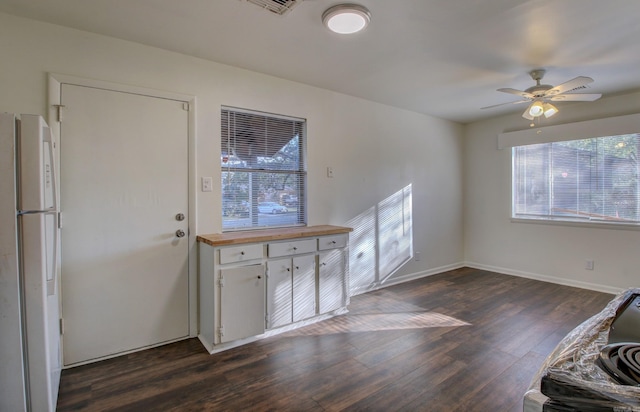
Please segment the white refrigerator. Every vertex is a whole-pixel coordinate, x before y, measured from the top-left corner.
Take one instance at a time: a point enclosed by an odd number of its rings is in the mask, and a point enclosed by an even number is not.
[[[59,303],[59,281],[57,260],[59,239],[57,190],[55,160],[56,141],[51,130],[41,116],[0,113],[0,411],[55,411],[61,370]]]

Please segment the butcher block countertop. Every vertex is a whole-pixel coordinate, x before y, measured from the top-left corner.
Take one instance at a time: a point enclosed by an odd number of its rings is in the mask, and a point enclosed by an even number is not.
[[[306,237],[312,237],[348,233],[354,229],[346,227],[327,225],[319,225],[317,226],[278,228],[231,232],[219,234],[197,235],[197,241],[216,247],[221,246],[282,240],[292,239]]]

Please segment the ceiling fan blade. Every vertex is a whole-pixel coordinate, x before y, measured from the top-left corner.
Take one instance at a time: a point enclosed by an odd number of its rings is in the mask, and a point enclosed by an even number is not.
[[[580,76],[573,79],[552,88],[546,91],[545,96],[551,96],[583,88],[588,84],[594,81],[591,77]]]
[[[546,100],[557,101],[594,101],[600,98],[602,94],[559,94],[551,97],[547,97]]]
[[[523,91],[511,88],[499,88],[501,89],[497,89],[497,91],[506,93],[510,94],[514,94],[528,99],[534,99],[535,97],[533,94]]]
[[[518,101],[510,102],[498,104],[480,108],[483,109],[488,109],[497,107],[501,106],[517,104],[525,103],[529,103],[529,101],[525,100],[522,100]]]

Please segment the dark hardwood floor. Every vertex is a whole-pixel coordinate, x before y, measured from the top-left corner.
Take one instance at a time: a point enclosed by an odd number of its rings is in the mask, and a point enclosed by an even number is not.
[[[521,411],[523,395],[542,362],[564,335],[587,318],[600,311],[613,296],[606,294],[467,268],[463,268],[353,297],[348,314],[214,355],[209,355],[196,338],[63,371],[58,404],[58,411],[86,410],[91,411],[342,411]]]

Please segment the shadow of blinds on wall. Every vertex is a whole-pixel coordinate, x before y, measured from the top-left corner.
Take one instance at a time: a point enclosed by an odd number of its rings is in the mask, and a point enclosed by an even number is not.
[[[349,221],[347,225],[353,228],[349,241],[349,260],[350,294],[355,295],[374,289],[380,286],[413,257],[412,227],[412,185],[410,184],[379,202]]]

